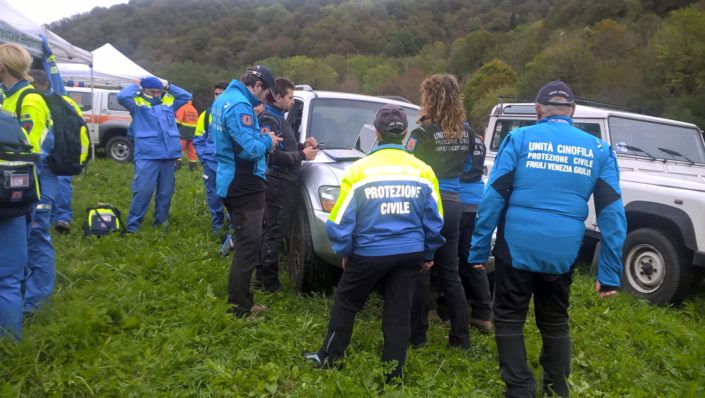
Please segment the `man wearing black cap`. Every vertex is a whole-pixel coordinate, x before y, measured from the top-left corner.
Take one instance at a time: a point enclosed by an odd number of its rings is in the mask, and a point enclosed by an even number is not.
[[[445,242],[440,232],[443,225],[442,210],[436,176],[430,167],[407,152],[401,144],[408,125],[406,114],[400,106],[388,104],[379,109],[374,122],[379,146],[347,169],[341,183],[340,194],[326,224],[326,230],[336,253],[343,257],[343,273],[337,288],[327,335],[321,348],[317,353],[306,354],[306,359],[318,366],[327,367],[342,357],[351,339],[355,315],[363,306],[370,293],[379,281],[384,281],[385,293],[383,320],[384,347],[381,361],[396,361],[396,368],[387,378],[401,377],[410,334],[410,312],[415,280],[422,270],[432,267],[435,250]]]
[[[549,82],[539,90],[535,105],[538,121],[536,125],[513,130],[502,142],[479,207],[468,260],[469,264],[482,264],[488,259],[493,231],[498,227],[494,251],[496,274],[494,298],[494,324],[501,376],[507,386],[506,397],[536,397],[536,383],[528,365],[522,330],[533,294],[536,324],[542,336],[543,343],[539,361],[543,368],[542,394],[568,396],[569,392],[566,380],[570,372],[571,345],[568,311],[570,286],[572,281],[572,268],[585,232],[584,221],[588,214],[587,200],[593,195],[602,244],[595,289],[603,299],[616,293],[620,283],[622,248],[626,233],[626,221],[620,193],[618,165],[611,147],[603,141],[574,127],[572,118],[575,108],[572,90],[562,81]]]
[[[262,221],[264,210],[266,182],[265,173],[266,167],[265,156],[267,152],[274,150],[281,139],[272,132],[267,133],[261,132],[254,107],[268,99],[273,100],[273,92],[275,85],[274,75],[267,67],[258,65],[247,70],[240,80],[233,79],[225,91],[215,101],[211,110],[212,122],[209,128],[213,130],[217,163],[216,186],[217,195],[221,197],[231,216],[234,230],[233,242],[235,251],[231,265],[228,284],[228,303],[233,305],[228,311],[239,317],[246,316],[253,312],[264,312],[264,306],[254,304],[250,286],[252,272],[259,261]]]

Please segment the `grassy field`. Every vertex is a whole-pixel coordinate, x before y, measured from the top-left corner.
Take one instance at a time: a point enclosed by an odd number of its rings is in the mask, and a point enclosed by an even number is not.
[[[83,237],[79,227],[85,219],[85,208],[100,202],[109,202],[128,214],[132,166],[99,159],[90,164],[87,174],[74,179],[74,227],[70,235],[54,235],[57,274],[55,291],[49,306],[25,321],[22,343],[0,342],[0,397],[89,396],[149,397],[154,396],[392,396],[445,396],[498,397],[505,388],[499,376],[494,339],[472,331],[473,348],[465,353],[446,347],[447,328],[432,322],[426,348],[408,353],[405,377],[401,386],[385,386],[381,355],[381,298],[373,296],[359,316],[351,345],[347,352],[344,370],[318,370],[302,360],[302,353],[317,350],[325,334],[332,296],[299,296],[287,281],[283,294],[267,295],[255,292],[256,301],[269,307],[261,319],[236,319],[226,313],[226,281],[230,260],[218,257],[219,242],[212,236],[200,173],[189,173],[188,168],[178,171],[168,233],[151,227],[151,209],[142,230],[129,236],[114,235],[99,239]],[[570,314],[573,345],[571,388],[576,397],[705,397],[705,286],[701,285],[680,307],[656,308],[625,294],[603,301],[592,292],[591,277],[581,270],[574,280]],[[538,375],[539,335],[531,316],[525,329],[530,363]]]

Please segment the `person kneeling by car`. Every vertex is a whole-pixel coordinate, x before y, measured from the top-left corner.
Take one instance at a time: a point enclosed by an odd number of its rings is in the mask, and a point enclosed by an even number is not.
[[[414,285],[419,274],[433,267],[434,253],[445,241],[440,232],[444,223],[437,179],[431,167],[407,152],[401,144],[407,128],[407,120],[403,108],[388,103],[377,112],[374,123],[379,144],[368,156],[355,162],[345,173],[341,183],[340,194],[326,224],[326,231],[336,253],[343,257],[343,273],[337,288],[326,337],[318,353],[308,353],[304,357],[318,367],[329,367],[342,357],[350,342],[355,317],[376,285],[382,281],[385,287],[385,297],[382,326],[384,337],[382,362],[396,361],[396,367],[387,378],[401,377],[410,335],[410,312]]]

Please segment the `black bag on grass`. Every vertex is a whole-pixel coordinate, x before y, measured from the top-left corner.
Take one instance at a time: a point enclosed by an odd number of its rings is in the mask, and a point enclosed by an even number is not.
[[[113,206],[108,204],[98,204],[98,206],[87,208],[87,219],[84,225],[84,236],[96,236],[100,237],[115,232],[124,232],[124,225],[122,222],[119,210]]]

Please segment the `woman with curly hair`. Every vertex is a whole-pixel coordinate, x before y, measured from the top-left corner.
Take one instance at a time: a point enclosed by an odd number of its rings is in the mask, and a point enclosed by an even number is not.
[[[460,87],[455,76],[448,74],[436,74],[425,79],[421,85],[421,108],[419,122],[420,126],[411,132],[406,148],[421,160],[430,165],[438,178],[444,216],[444,225],[441,233],[447,242],[436,251],[433,261],[432,271],[438,283],[439,298],[447,309],[451,324],[448,345],[467,349],[470,345],[465,293],[459,276],[458,261],[459,224],[462,212],[461,202],[459,197],[460,183],[459,177],[463,171],[465,161],[472,148],[470,129],[464,125],[465,114],[462,102]],[[411,343],[414,348],[423,347],[426,343],[426,334],[428,327],[428,304],[430,292],[431,276],[429,272],[425,272],[418,277],[411,314]]]

